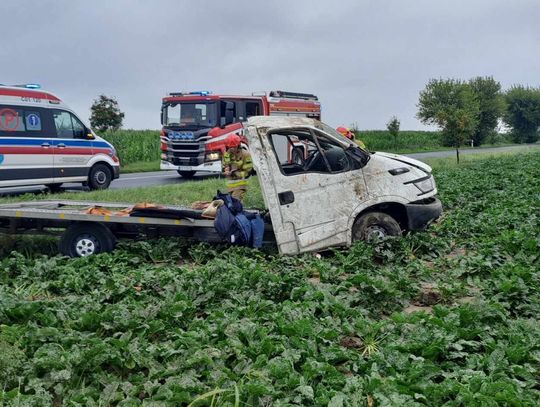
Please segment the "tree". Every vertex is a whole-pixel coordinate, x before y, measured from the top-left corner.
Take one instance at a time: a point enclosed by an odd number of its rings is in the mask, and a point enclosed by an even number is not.
[[[470,80],[469,84],[475,96],[478,101],[480,110],[477,127],[473,133],[472,138],[474,145],[481,145],[487,138],[495,133],[499,118],[503,115],[504,109],[504,101],[501,92],[501,85],[491,77],[477,77]]]
[[[538,141],[539,137],[538,130],[540,126],[540,88],[524,87],[520,85],[514,86],[506,92],[505,97],[507,108],[503,119],[508,126],[512,128],[512,136],[514,141],[518,143],[532,143]]]
[[[456,149],[456,155],[457,161],[459,164],[459,147],[471,138],[478,124],[479,110],[479,104],[472,90],[470,85],[462,81],[454,79],[432,79],[428,83],[423,91],[420,92],[417,117],[425,124],[433,124],[438,126],[442,131],[443,135]]]
[[[106,96],[102,94],[95,100],[91,107],[91,111],[90,122],[91,126],[99,132],[104,132],[110,130],[117,130],[121,128],[124,116],[124,113],[120,111],[118,103],[114,98]]]
[[[400,122],[396,116],[392,116],[387,124],[387,129],[392,137],[394,142],[394,148],[397,148],[397,141],[400,128]]]

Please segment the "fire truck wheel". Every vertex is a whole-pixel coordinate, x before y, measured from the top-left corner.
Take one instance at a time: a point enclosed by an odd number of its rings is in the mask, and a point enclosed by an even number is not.
[[[402,233],[399,223],[391,216],[382,212],[368,212],[357,219],[353,225],[352,236],[353,241],[363,240],[371,243],[380,240],[382,240],[389,236],[400,236]]]
[[[112,180],[112,175],[111,171],[107,165],[100,163],[93,166],[90,170],[88,180],[88,187],[92,190],[102,190],[108,188]]]
[[[59,243],[59,251],[63,254],[72,258],[79,257],[85,257],[90,255],[113,251],[115,244],[115,238],[111,231],[104,225],[97,223],[86,223],[82,222],[73,224],[67,228],[63,234]]]
[[[192,179],[194,176],[196,172],[197,171],[185,171],[177,170],[178,174],[184,178],[188,179]]]

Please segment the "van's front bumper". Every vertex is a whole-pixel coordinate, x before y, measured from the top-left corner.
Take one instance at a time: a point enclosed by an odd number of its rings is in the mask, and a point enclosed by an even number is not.
[[[115,179],[119,178],[120,174],[120,167],[118,164],[117,166],[113,166],[113,179]]]
[[[426,229],[428,225],[442,214],[442,203],[437,197],[431,197],[405,205],[407,213],[408,225],[408,230],[422,230]]]

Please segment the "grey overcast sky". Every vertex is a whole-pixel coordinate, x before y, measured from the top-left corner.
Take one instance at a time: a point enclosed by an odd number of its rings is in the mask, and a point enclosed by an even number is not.
[[[491,75],[507,88],[513,84],[540,85],[540,1],[536,0],[332,0],[276,0],[272,1],[246,0],[151,0],[0,0],[0,82],[6,84],[36,82],[59,96],[86,120],[93,99],[102,93],[116,97],[126,114],[124,128],[159,128],[160,99],[169,91],[188,90],[210,90],[216,93],[249,94],[254,91],[278,89],[318,94],[323,108],[323,120],[334,126],[357,122],[360,129],[383,129],[390,116],[397,115],[404,130],[425,128],[415,117],[419,92],[431,77],[466,78]]]

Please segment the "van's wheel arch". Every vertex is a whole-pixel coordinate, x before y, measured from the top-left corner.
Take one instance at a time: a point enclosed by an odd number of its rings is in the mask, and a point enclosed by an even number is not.
[[[359,216],[355,221],[352,228],[352,241],[354,242],[360,240],[371,242],[383,239],[390,236],[402,236],[402,230],[400,225],[396,219],[387,213],[375,211],[370,211]]]
[[[100,223],[78,222],[72,224],[66,229],[61,238],[59,244],[59,251],[64,255],[71,257],[85,257],[90,255],[108,252],[112,251],[115,247],[116,241],[115,237],[109,228]]]
[[[91,190],[102,190],[108,188],[112,180],[113,176],[113,172],[111,168],[107,164],[103,163],[97,163],[92,166],[89,172],[87,184]]]

